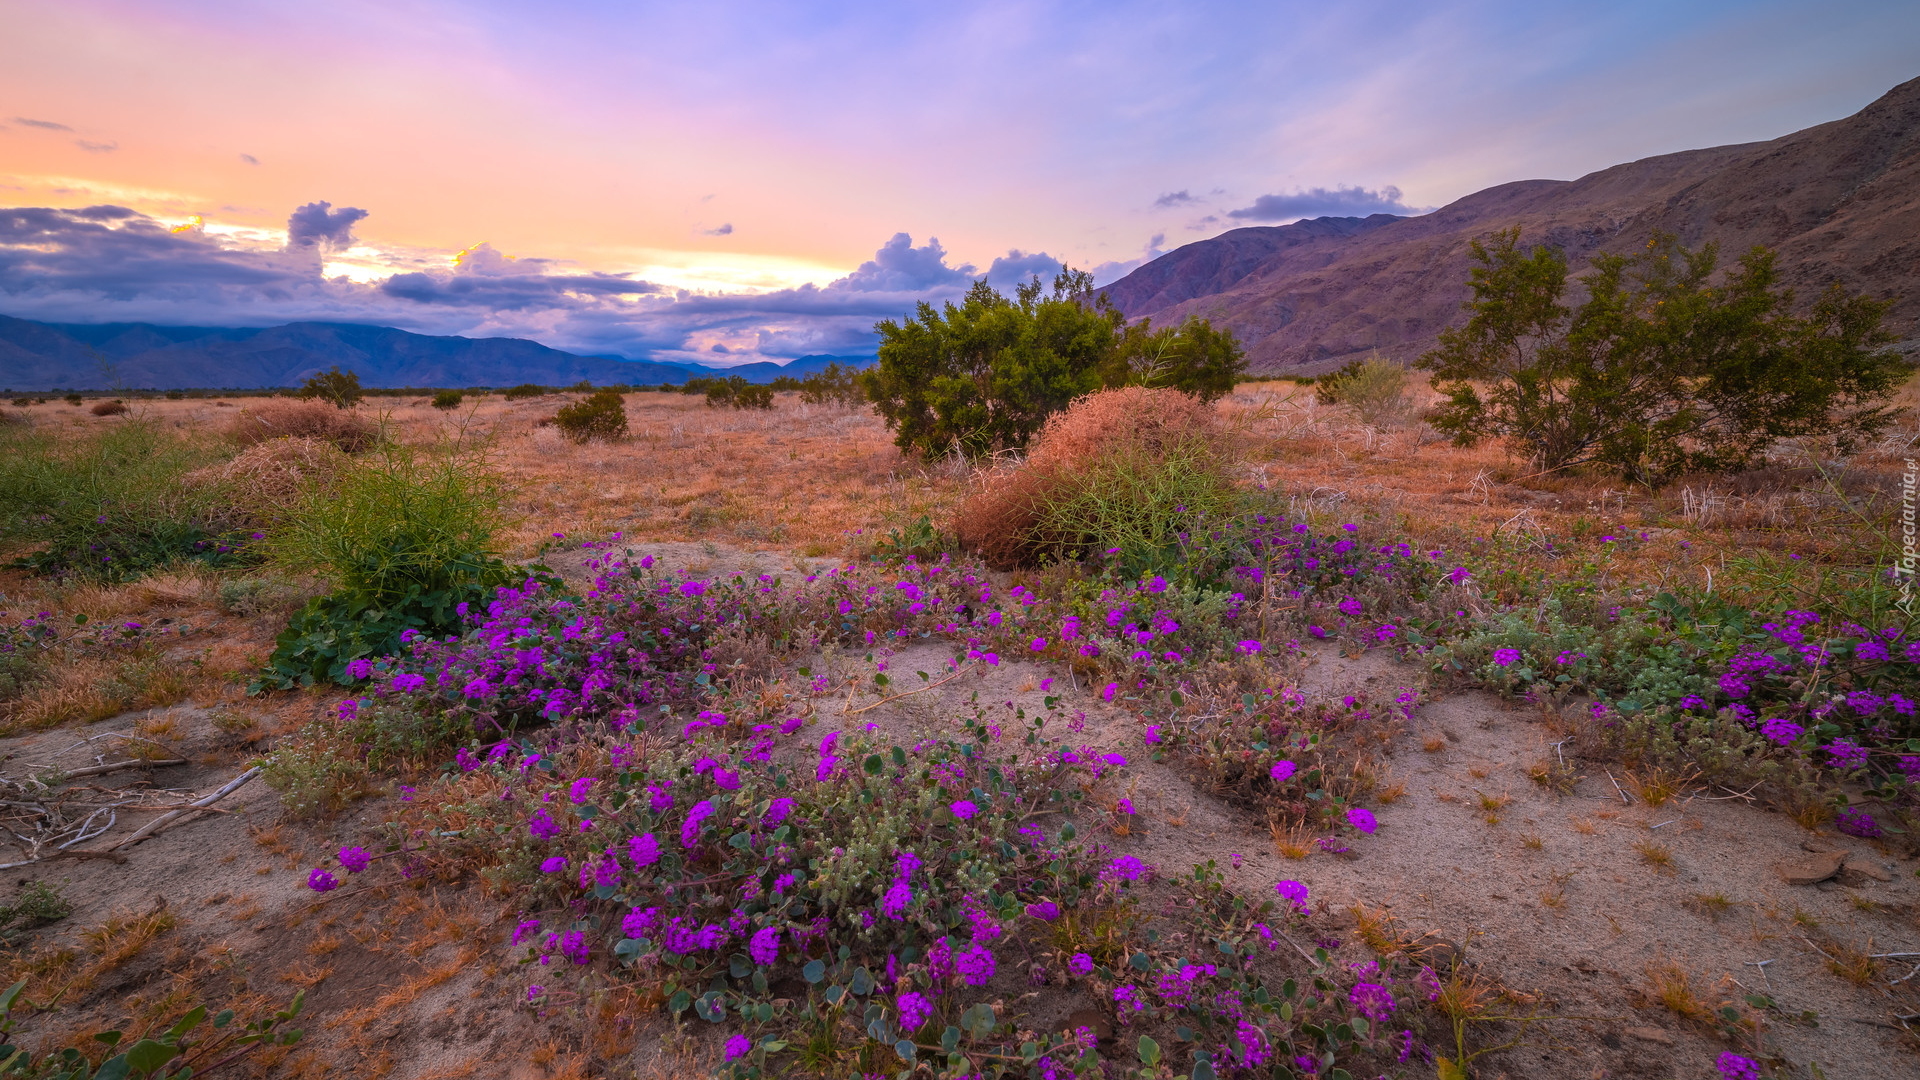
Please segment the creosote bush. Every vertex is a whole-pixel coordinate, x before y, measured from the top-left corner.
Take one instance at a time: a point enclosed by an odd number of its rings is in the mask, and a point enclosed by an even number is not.
[[[432,407],[438,410],[446,411],[460,407],[464,400],[463,392],[456,390],[442,390],[435,393],[431,401]]]
[[[581,401],[562,407],[556,414],[555,423],[566,437],[577,443],[584,443],[592,440],[613,441],[625,438],[628,432],[628,424],[623,395],[615,390],[600,390]]]
[[[351,371],[342,372],[338,367],[334,366],[305,380],[297,392],[299,397],[319,400],[343,410],[350,409],[366,395],[357,374]]]

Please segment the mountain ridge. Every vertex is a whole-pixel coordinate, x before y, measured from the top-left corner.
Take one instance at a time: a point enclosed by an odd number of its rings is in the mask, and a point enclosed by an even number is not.
[[[1255,372],[1316,373],[1370,352],[1407,362],[1433,346],[1441,329],[1465,320],[1459,305],[1469,297],[1470,241],[1517,225],[1523,243],[1562,247],[1577,274],[1597,252],[1630,250],[1657,232],[1672,232],[1690,246],[1718,242],[1724,267],[1756,243],[1776,249],[1783,281],[1806,303],[1829,282],[1895,302],[1887,325],[1905,338],[1920,331],[1920,78],[1900,84],[1855,114],[1770,140],[1675,152],[1615,165],[1572,180],[1518,180],[1480,190],[1425,215],[1396,218],[1342,235],[1299,226],[1359,220],[1329,218],[1233,231],[1171,251],[1104,288],[1123,313],[1165,323],[1200,314],[1238,334]],[[1264,244],[1272,250],[1226,283],[1206,272]],[[1271,234],[1299,229],[1288,244]]]
[[[248,389],[295,386],[312,374],[335,366],[355,372],[367,387],[511,386],[523,383],[678,384],[693,378],[737,374],[751,382],[768,382],[781,375],[804,377],[834,362],[861,366],[871,358],[822,355],[802,357],[783,365],[764,361],[723,368],[570,353],[524,339],[420,335],[390,327],[350,323],[298,322],[263,328],[168,326],[147,323],[53,324],[0,315],[0,388],[29,392],[57,389]]]

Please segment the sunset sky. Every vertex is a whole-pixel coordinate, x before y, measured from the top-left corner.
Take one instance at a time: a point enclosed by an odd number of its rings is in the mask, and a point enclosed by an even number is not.
[[[565,349],[715,362],[870,350],[870,324],[990,271],[1000,285],[1064,260],[1110,281],[1144,258],[1234,227],[1329,214],[1418,213],[1497,182],[1569,177],[1652,154],[1777,136],[1851,113],[1920,70],[1920,21],[1909,2],[1552,4],[1536,0],[1426,3],[733,3],[170,0],[0,0],[0,314],[55,321],[262,325],[304,318],[381,323],[424,332],[528,336]],[[103,205],[133,212],[55,213]]]

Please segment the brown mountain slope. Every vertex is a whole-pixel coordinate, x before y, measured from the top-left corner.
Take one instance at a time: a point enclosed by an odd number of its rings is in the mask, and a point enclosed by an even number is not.
[[[1669,154],[1623,164],[1572,181],[1522,180],[1477,192],[1425,216],[1395,219],[1321,219],[1273,228],[1244,228],[1176,250],[1141,267],[1105,290],[1124,312],[1165,322],[1196,313],[1233,328],[1247,346],[1254,371],[1323,370],[1370,349],[1406,361],[1432,346],[1439,330],[1462,320],[1471,240],[1518,225],[1524,242],[1560,245],[1578,270],[1596,250],[1620,251],[1639,245],[1657,229],[1677,233],[1688,245],[1719,242],[1725,264],[1757,242],[1778,249],[1784,277],[1807,300],[1832,280],[1852,290],[1895,300],[1890,326],[1907,339],[1920,333],[1920,78],[1897,87],[1855,115],[1769,141]]]

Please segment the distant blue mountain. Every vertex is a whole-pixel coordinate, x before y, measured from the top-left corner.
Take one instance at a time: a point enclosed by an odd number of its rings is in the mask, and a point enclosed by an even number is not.
[[[431,387],[598,384],[680,384],[692,378],[734,374],[760,384],[783,374],[800,379],[833,363],[865,367],[872,357],[807,356],[782,365],[762,361],[726,369],[564,352],[524,339],[418,335],[395,328],[307,321],[264,329],[164,326],[140,323],[102,324],[51,324],[0,316],[0,389],[27,392],[60,389],[248,389],[295,386],[313,374],[335,366],[355,372],[367,387]]]

